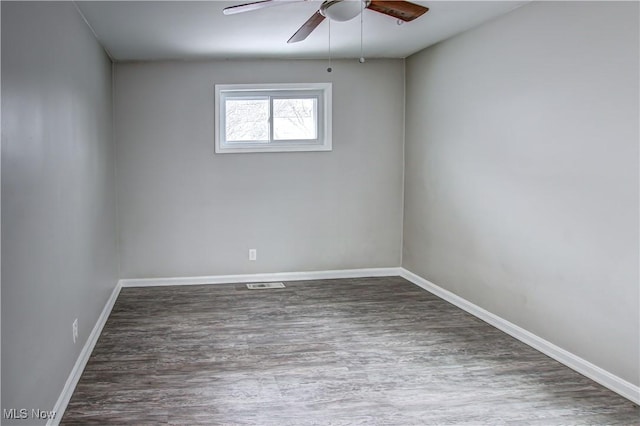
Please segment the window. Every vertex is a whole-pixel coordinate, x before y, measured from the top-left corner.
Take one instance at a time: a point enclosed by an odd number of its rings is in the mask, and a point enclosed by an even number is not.
[[[306,151],[328,151],[332,150],[331,137],[331,83],[314,83],[310,84],[261,84],[215,85],[215,153],[221,153]]]

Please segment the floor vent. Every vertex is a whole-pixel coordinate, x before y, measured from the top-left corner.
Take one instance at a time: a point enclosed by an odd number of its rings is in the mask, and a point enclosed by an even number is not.
[[[274,282],[272,283],[254,283],[246,284],[248,289],[270,289],[281,288],[285,288],[285,285],[281,282]]]

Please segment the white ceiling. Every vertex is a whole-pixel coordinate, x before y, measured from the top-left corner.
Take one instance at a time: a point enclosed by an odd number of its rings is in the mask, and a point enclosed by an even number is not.
[[[304,41],[292,45],[285,42],[320,6],[321,0],[310,0],[298,3],[288,3],[260,10],[225,17],[222,12],[224,7],[251,2],[218,0],[214,1],[76,1],[78,6],[102,43],[115,61],[223,58],[327,58],[329,20],[325,21]],[[366,9],[363,18],[364,57],[404,58],[424,48],[519,7],[528,1],[414,1],[430,8],[429,12],[414,21],[398,25],[396,19]],[[360,58],[360,18],[347,22],[331,22],[331,51],[334,58]]]

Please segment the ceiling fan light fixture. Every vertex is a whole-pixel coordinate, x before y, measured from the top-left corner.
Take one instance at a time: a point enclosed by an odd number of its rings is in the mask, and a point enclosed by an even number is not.
[[[321,14],[333,21],[342,22],[348,21],[358,16],[364,8],[366,8],[370,2],[369,0],[333,0],[331,1],[327,1],[323,3],[320,9]]]
[[[362,15],[365,8],[375,12],[395,18],[399,21],[408,22],[421,16],[429,10],[428,8],[405,0],[324,0],[320,7],[292,36],[286,43],[296,43],[304,40],[327,18],[331,21],[344,22],[361,15],[361,38],[362,40]],[[225,15],[240,13],[288,3],[303,2],[309,0],[261,0],[229,7],[222,9]]]

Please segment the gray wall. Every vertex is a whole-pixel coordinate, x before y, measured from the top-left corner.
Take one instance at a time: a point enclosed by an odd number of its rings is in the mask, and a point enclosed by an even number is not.
[[[123,278],[138,278],[319,270],[399,266],[401,251],[404,70],[402,60],[378,60],[360,64],[356,60],[334,62],[332,74],[326,73],[327,61],[221,61],[180,63],[182,62],[117,64],[115,68],[115,133],[117,143],[119,226],[121,273]],[[333,81],[333,151],[309,153],[214,154],[214,84],[234,83],[318,82]],[[248,261],[248,248],[258,249],[257,262]]]
[[[112,141],[111,63],[71,3],[2,2],[2,300],[2,408],[52,409],[88,336],[117,281],[115,210],[114,147]],[[79,318],[79,341],[73,344],[71,326],[74,318]],[[17,423],[33,424],[33,419]]]
[[[633,383],[639,385],[638,179],[638,92],[638,3],[569,3],[543,2],[527,5],[499,19],[412,56],[407,61],[406,168],[403,267]]]

